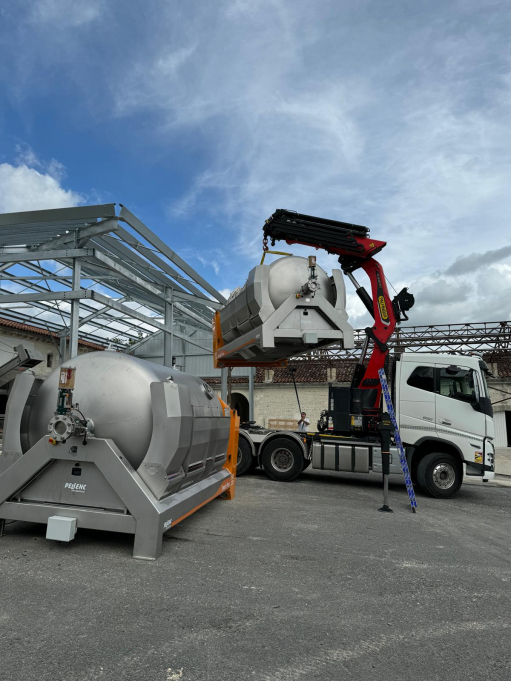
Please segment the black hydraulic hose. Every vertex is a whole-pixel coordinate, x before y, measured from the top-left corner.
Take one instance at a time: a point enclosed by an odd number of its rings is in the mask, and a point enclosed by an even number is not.
[[[291,373],[292,378],[296,396],[300,414],[302,413],[299,397],[296,383],[294,373],[295,375],[296,369],[296,368],[290,365],[289,369]]]

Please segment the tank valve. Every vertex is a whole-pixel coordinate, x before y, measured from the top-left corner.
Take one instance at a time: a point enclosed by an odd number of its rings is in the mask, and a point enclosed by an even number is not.
[[[79,404],[73,405],[73,394],[76,368],[62,367],[60,371],[57,407],[54,415],[48,425],[49,440],[50,444],[55,444],[66,441],[73,436],[83,437],[83,444],[87,443],[87,436],[93,432],[94,426],[93,422],[89,419],[85,419],[79,410]],[[73,412],[77,411],[80,416]]]
[[[318,281],[318,277],[316,269],[316,256],[308,256],[309,279],[306,284],[301,287],[301,291],[302,295],[311,295],[312,298],[314,298],[315,294],[321,287]]]
[[[51,439],[53,439],[57,442],[65,442],[70,436],[86,436],[88,433],[88,424],[78,417],[71,413],[66,414],[57,414],[49,421],[48,430]]]

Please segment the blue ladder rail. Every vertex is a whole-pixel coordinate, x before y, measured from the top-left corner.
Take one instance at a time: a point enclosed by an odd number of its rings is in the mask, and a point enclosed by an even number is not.
[[[412,512],[416,513],[417,504],[405,453],[399,431],[391,397],[384,369],[379,369],[378,373],[389,416],[394,429],[394,435],[395,441],[399,454],[399,458],[412,510]]]

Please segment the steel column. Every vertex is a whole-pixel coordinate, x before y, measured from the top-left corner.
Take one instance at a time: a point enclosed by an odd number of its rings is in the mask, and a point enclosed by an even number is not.
[[[254,414],[255,408],[254,401],[254,390],[255,374],[256,370],[254,366],[249,369],[248,381],[249,379],[249,421],[255,421]]]
[[[78,355],[78,340],[79,318],[80,303],[79,299],[73,299],[71,303],[70,334],[69,355],[69,359],[72,359]],[[73,260],[73,271],[72,286],[74,291],[79,291],[81,286],[81,261],[75,257]]]
[[[222,370],[221,368],[221,398],[225,403],[227,400],[227,380],[228,376],[227,375],[228,371],[227,368],[223,368]]]
[[[174,332],[173,328],[174,324],[174,314],[173,291],[170,287],[166,294],[172,302],[165,302],[165,317],[164,319],[165,325],[170,331],[166,330],[164,333],[164,349],[163,364],[168,367],[172,367],[173,350],[174,342]]]

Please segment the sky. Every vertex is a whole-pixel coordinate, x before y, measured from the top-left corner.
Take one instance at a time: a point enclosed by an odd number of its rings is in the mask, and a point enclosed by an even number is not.
[[[511,320],[511,231],[509,223],[511,192],[511,3],[507,0],[392,0],[144,0],[18,0],[0,5],[0,212],[117,202],[131,210],[225,295],[242,283],[261,255],[262,223],[277,207],[367,225],[373,237],[389,242],[379,258],[396,290],[408,285],[416,298],[409,324],[430,324]],[[367,315],[348,282],[350,322],[357,328],[368,325]],[[320,263],[328,270],[337,265],[334,257],[321,254]]]

